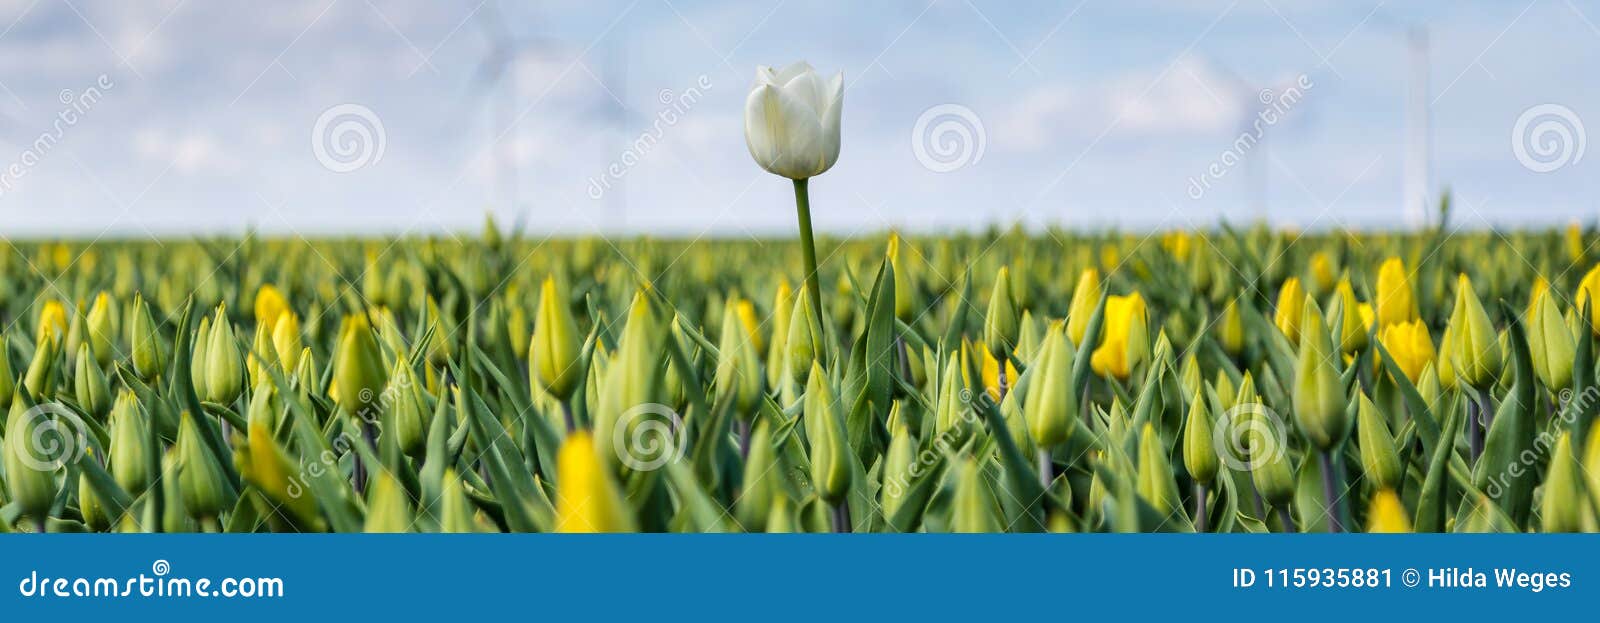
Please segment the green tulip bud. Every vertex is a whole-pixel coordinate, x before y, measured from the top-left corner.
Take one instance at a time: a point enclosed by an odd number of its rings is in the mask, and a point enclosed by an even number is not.
[[[372,491],[367,502],[367,510],[362,532],[368,533],[400,533],[411,532],[414,520],[406,491],[387,470],[378,470],[373,483]]]
[[[1452,354],[1458,379],[1474,388],[1482,390],[1491,386],[1498,378],[1502,363],[1501,351],[1498,344],[1498,335],[1474,291],[1470,280],[1463,274],[1458,277],[1455,305],[1450,321],[1450,327],[1455,341]]]
[[[737,511],[740,525],[752,528],[765,525],[775,497],[782,495],[778,481],[782,473],[778,466],[778,449],[773,445],[770,421],[764,418],[756,423],[750,440],[749,451],[743,472],[742,491],[737,502]]]
[[[111,522],[91,485],[87,474],[80,474],[77,485],[78,506],[85,524],[92,530],[98,532],[108,530]]]
[[[186,411],[182,413],[177,444],[178,473],[178,492],[185,510],[190,516],[203,522],[216,519],[222,511],[231,509],[230,487],[216,458],[203,440],[193,415]]]
[[[110,390],[106,376],[94,359],[89,343],[85,342],[79,346],[76,369],[74,379],[76,399],[85,412],[95,418],[103,420],[111,406]]]
[[[1218,323],[1217,338],[1223,349],[1229,356],[1237,358],[1243,351],[1245,339],[1245,329],[1243,323],[1242,316],[1237,304],[1237,299],[1233,299],[1226,306]]]
[[[267,430],[274,431],[278,429],[279,422],[282,405],[277,396],[277,391],[275,385],[268,383],[253,390],[245,414],[247,422],[261,422]]]
[[[536,323],[529,349],[532,359],[530,367],[537,387],[541,387],[563,402],[570,398],[582,377],[579,361],[582,349],[582,339],[564,293],[553,277],[547,277],[541,287],[541,295],[536,317]]]
[[[1324,324],[1320,322],[1321,312],[1314,300],[1307,300],[1299,354],[1296,365],[1293,401],[1295,419],[1302,432],[1315,448],[1324,452],[1331,450],[1341,442],[1346,431],[1345,398],[1340,374],[1334,366],[1333,358],[1338,356]]]
[[[1562,431],[1557,440],[1543,485],[1540,509],[1542,531],[1548,533],[1575,532],[1583,531],[1585,514],[1591,510],[1583,487],[1578,457],[1572,445],[1569,432]]]
[[[33,519],[38,525],[44,525],[59,489],[56,473],[65,458],[57,455],[66,441],[59,436],[74,433],[55,418],[52,411],[36,407],[27,400],[14,397],[6,422],[3,448],[4,483],[12,504],[16,504],[22,516]]]
[[[791,325],[793,292],[787,281],[780,281],[775,292],[771,313],[772,325],[771,338],[764,358],[767,386],[773,388],[781,388],[785,377],[785,366],[787,362],[787,340]]]
[[[1416,388],[1424,403],[1431,409],[1437,409],[1443,392],[1437,369],[1432,362],[1425,364],[1416,384]]]
[[[206,367],[209,361],[208,353],[210,346],[212,330],[210,316],[202,316],[195,338],[190,363],[191,380],[196,395],[203,400],[209,400],[210,394],[206,387],[206,382],[209,377]]]
[[[1567,387],[1571,384],[1575,354],[1575,341],[1553,297],[1547,295],[1538,297],[1534,309],[1529,311],[1528,340],[1534,371],[1545,386],[1556,392]]]
[[[179,450],[175,444],[169,448],[162,458],[161,472],[164,476],[159,479],[158,486],[162,487],[164,503],[160,517],[149,517],[146,521],[159,521],[163,532],[174,533],[191,532],[194,528],[186,511],[181,493]],[[146,507],[154,509],[153,504]]]
[[[618,453],[629,449],[613,442],[617,439],[634,439],[633,433],[652,419],[664,426],[663,415],[647,410],[634,410],[639,406],[659,400],[658,392],[661,386],[661,350],[668,335],[658,324],[643,290],[635,293],[617,351],[606,367],[605,378],[594,415],[594,436],[605,450],[601,454],[611,459],[622,458]],[[628,452],[632,458],[647,462],[661,458],[656,452],[672,452],[671,443],[654,449],[644,448],[646,456]]]
[[[327,528],[318,511],[316,504],[307,488],[304,474],[297,475],[297,468],[286,452],[274,439],[270,422],[260,418],[252,418],[248,425],[248,434],[243,437],[235,435],[233,461],[242,478],[271,503],[273,515],[288,519],[297,530],[319,532]],[[270,391],[263,388],[257,395],[270,395]],[[258,401],[252,399],[252,407]]]
[[[224,308],[219,306],[214,317],[205,353],[205,400],[223,405],[232,404],[242,392],[245,375],[243,357]]]
[[[951,530],[960,533],[988,533],[1003,532],[1004,528],[998,516],[998,508],[990,484],[986,479],[979,464],[975,459],[967,458],[959,465],[951,513]]]
[[[45,400],[52,395],[55,386],[59,344],[59,340],[47,336],[37,344],[33,358],[24,377],[24,385],[30,394],[40,400]]]
[[[440,531],[446,533],[472,533],[480,531],[474,508],[466,495],[460,478],[452,468],[445,468],[439,501]]]
[[[813,363],[823,352],[823,329],[810,301],[807,289],[802,287],[796,293],[790,319],[786,344],[789,370],[795,383],[805,383]]]
[[[906,422],[900,421],[893,425],[889,446],[884,461],[882,476],[883,484],[881,504],[884,517],[891,517],[898,511],[905,501],[906,491],[916,471],[916,440],[912,435]]]
[[[939,435],[954,435],[952,441],[958,442],[965,439],[969,432],[970,414],[973,408],[962,398],[970,393],[963,381],[959,359],[955,354],[947,357],[946,365],[938,387],[938,394],[935,406],[935,425]]]
[[[1259,431],[1250,445],[1250,461],[1252,482],[1257,490],[1268,503],[1275,507],[1283,507],[1294,497],[1296,482],[1294,471],[1285,448],[1273,445],[1284,434],[1277,430],[1281,424],[1264,409],[1253,409],[1249,417],[1254,418],[1250,430]]]
[[[754,414],[754,409],[762,394],[762,383],[764,378],[760,369],[760,361],[753,340],[740,321],[736,308],[740,303],[735,297],[729,297],[726,302],[718,348],[719,354],[714,379],[715,394],[719,400],[733,405],[735,416],[748,421]]]
[[[1072,386],[1072,372],[1075,357],[1063,325],[1057,324],[1047,330],[1042,349],[1030,371],[1023,409],[1029,434],[1036,444],[1043,449],[1053,448],[1067,441],[1073,431],[1078,409],[1077,391]]]
[[[155,329],[155,318],[150,316],[150,307],[140,295],[133,295],[133,312],[128,329],[128,349],[133,355],[133,372],[139,374],[139,380],[151,383],[162,374],[162,369],[166,364],[166,357],[162,357],[162,338]]]
[[[123,490],[136,497],[142,494],[152,480],[150,472],[149,425],[136,396],[131,390],[123,389],[118,394],[110,414],[110,427],[109,470],[114,480]]]
[[[812,442],[810,449],[811,477],[818,494],[825,502],[836,506],[845,500],[852,478],[850,449],[844,425],[831,384],[819,365],[813,362],[806,388],[804,403],[805,424]]]
[[[1378,411],[1376,407],[1365,394],[1359,394],[1357,430],[1361,464],[1366,475],[1377,489],[1397,490],[1400,486],[1404,475],[1403,467],[1392,436],[1383,416]]]
[[[102,291],[97,295],[89,309],[86,319],[87,337],[96,362],[102,368],[112,363],[116,333],[114,321],[117,315],[111,299],[107,293]]]
[[[1214,427],[1207,401],[1201,391],[1196,391],[1189,406],[1183,438],[1183,459],[1186,469],[1197,482],[1208,486],[1213,483],[1220,469],[1220,463],[1214,441]]]
[[[276,349],[271,337],[271,332],[268,328],[258,326],[250,351],[246,356],[246,367],[251,389],[260,387],[265,384],[271,384],[270,370],[283,370]]]
[[[774,534],[799,532],[800,528],[796,521],[787,496],[779,495],[773,499],[772,506],[767,515],[767,521],[764,527],[765,532]]]
[[[1004,359],[1007,354],[1011,352],[1019,337],[1019,315],[1011,287],[1011,281],[1008,268],[1003,265],[997,273],[989,300],[983,328],[985,346],[998,359]]]
[[[422,458],[426,449],[426,440],[431,412],[426,408],[414,371],[405,358],[397,358],[395,369],[390,376],[388,392],[393,395],[392,405],[387,411],[397,444],[402,452],[408,456]]]
[[[380,394],[386,382],[386,369],[379,345],[365,314],[355,314],[348,317],[334,362],[333,380],[330,389],[330,397],[348,414],[366,420],[374,419],[377,414],[370,411],[379,407]]]
[[[1179,508],[1181,504],[1165,444],[1150,422],[1146,422],[1140,435],[1139,452],[1139,464],[1137,470],[1138,492],[1163,518]]]
[[[424,306],[425,320],[434,332],[428,347],[428,361],[435,367],[444,366],[452,358],[454,345],[454,325],[444,320],[438,301],[431,295],[427,295]]]

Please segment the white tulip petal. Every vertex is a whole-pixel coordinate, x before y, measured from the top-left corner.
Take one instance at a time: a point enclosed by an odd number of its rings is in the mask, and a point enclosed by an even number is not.
[[[763,85],[753,90],[747,101],[745,120],[747,144],[753,158],[767,171],[793,179],[802,179],[814,175],[817,171],[822,143],[820,121],[806,103],[777,88]]]
[[[819,174],[831,168],[837,161],[841,146],[841,132],[842,100],[844,83],[842,71],[829,80],[823,91],[827,94],[820,119],[821,161],[815,174]]]
[[[785,84],[803,73],[815,73],[813,68],[805,61],[799,61],[784,67],[775,74],[773,82],[776,84]]]
[[[776,85],[776,73],[771,67],[763,65],[758,65],[756,72],[756,77],[755,84],[759,86],[763,84]]]
[[[821,79],[815,72],[807,71],[794,77],[782,85],[783,91],[790,96],[795,98],[809,106],[815,115],[820,117],[824,110],[825,98],[823,94],[824,86]]]

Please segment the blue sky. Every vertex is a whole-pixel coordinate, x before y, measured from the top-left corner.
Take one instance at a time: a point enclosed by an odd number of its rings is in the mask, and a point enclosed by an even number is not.
[[[742,137],[742,106],[757,65],[807,60],[825,73],[845,73],[843,150],[837,166],[811,183],[817,226],[840,234],[898,228],[933,231],[1017,222],[1088,227],[1182,227],[1251,218],[1263,204],[1274,223],[1307,227],[1402,225],[1408,29],[1428,30],[1434,193],[1450,185],[1467,224],[1560,223],[1594,216],[1600,155],[1580,155],[1583,122],[1600,129],[1600,1],[1452,2],[1293,0],[832,1],[564,0],[553,2],[342,0],[230,1],[0,0],[0,235],[142,235],[258,229],[283,233],[423,232],[478,228],[485,210],[544,232],[651,232],[737,236],[792,233],[791,188],[752,163]],[[944,135],[960,166],[940,173],[919,160],[912,134],[928,110],[960,110],[968,133]],[[1553,171],[1523,165],[1512,143],[1520,116],[1545,103],[1567,134],[1527,122],[1523,136],[1555,142]],[[1261,88],[1277,97],[1301,80],[1307,85],[1236,165],[1225,154],[1262,110]],[[497,82],[484,79],[493,36],[512,51]],[[354,149],[344,161],[312,149],[318,129]],[[599,194],[589,188],[615,162],[624,162],[621,185]],[[1228,163],[1197,200],[1190,184],[1223,159]],[[628,149],[649,134],[648,149]]]

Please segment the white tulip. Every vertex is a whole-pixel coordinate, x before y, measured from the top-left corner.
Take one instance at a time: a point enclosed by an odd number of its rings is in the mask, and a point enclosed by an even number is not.
[[[745,135],[751,156],[765,169],[772,173],[795,180],[802,180],[824,173],[836,162],[840,149],[840,123],[844,83],[842,71],[825,80],[807,63],[802,61],[776,71],[766,66],[758,67],[756,81],[747,99],[745,114]]]

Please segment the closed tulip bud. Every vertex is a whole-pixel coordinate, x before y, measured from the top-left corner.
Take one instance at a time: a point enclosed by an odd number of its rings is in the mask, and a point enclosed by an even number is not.
[[[901,261],[901,247],[903,242],[898,234],[891,233],[888,245],[887,257],[891,265],[894,278],[895,292],[895,315],[900,321],[909,323],[913,321],[916,311],[921,308],[916,306],[915,290],[912,285],[912,276],[906,263]]]
[[[884,468],[882,473],[883,487],[881,497],[881,505],[885,517],[891,517],[899,510],[906,500],[906,493],[912,479],[918,473],[916,440],[905,422],[897,421],[892,424],[889,446],[884,459]]]
[[[1080,275],[1071,297],[1067,320],[1067,335],[1078,348],[1084,348],[1083,339],[1090,319],[1103,294],[1099,271],[1093,268],[1086,268]]]
[[[1386,327],[1393,324],[1413,321],[1420,317],[1414,291],[1403,263],[1396,257],[1390,257],[1380,267],[1377,282],[1376,303],[1379,328]]]
[[[1236,400],[1239,393],[1239,388],[1235,386],[1225,370],[1218,369],[1215,380],[1212,384],[1219,401],[1219,407],[1224,411],[1231,410],[1236,404]],[[1243,376],[1244,381],[1249,381],[1250,374],[1247,370]],[[1252,395],[1251,399],[1254,400],[1252,383],[1251,387]]]
[[[212,320],[210,316],[202,316],[193,341],[193,348],[190,360],[190,367],[191,379],[195,394],[203,400],[208,400],[209,393],[206,387],[206,382],[209,377],[206,367],[209,361],[208,354],[211,342],[210,337],[212,333],[211,326]]]
[[[105,510],[94,491],[87,473],[79,476],[77,487],[77,492],[80,513],[89,529],[97,532],[107,530],[110,525],[110,518],[106,516]]]
[[[297,530],[304,531],[323,531],[326,527],[325,522],[318,513],[315,500],[306,488],[305,477],[273,437],[271,422],[258,418],[251,418],[245,437],[235,436],[233,461],[242,479],[267,498],[274,509],[274,515],[290,519]],[[270,389],[256,393],[260,395],[270,395]]]
[[[33,358],[24,377],[24,384],[30,394],[41,400],[45,400],[49,396],[53,395],[57,373],[58,349],[60,348],[58,340],[47,338],[37,343]]]
[[[475,515],[476,511],[466,494],[460,478],[454,469],[446,468],[444,472],[439,503],[439,513],[440,531],[444,533],[457,534],[480,532],[480,527]]]
[[[1392,436],[1384,418],[1365,394],[1360,394],[1358,408],[1358,441],[1362,466],[1367,477],[1378,487],[1384,489],[1398,489],[1405,474]]]
[[[1286,337],[1291,345],[1297,345],[1299,341],[1300,329],[1300,322],[1303,315],[1304,304],[1306,295],[1298,278],[1290,277],[1284,281],[1280,289],[1274,313],[1274,323]]]
[[[1374,495],[1368,507],[1368,533],[1410,533],[1412,529],[1406,510],[1398,496],[1390,488],[1380,488]]]
[[[193,415],[186,411],[182,414],[177,442],[178,478],[178,490],[184,510],[193,518],[204,521],[213,520],[223,511],[231,508],[232,501],[228,499],[230,487],[216,458],[203,440]]]
[[[778,534],[794,533],[801,530],[802,526],[798,525],[791,509],[789,499],[785,496],[780,495],[773,500],[772,506],[767,515],[767,521],[763,529],[765,533]]]
[[[1172,469],[1167,452],[1167,447],[1151,423],[1146,422],[1141,432],[1139,446],[1139,463],[1137,471],[1139,493],[1163,518],[1178,508],[1180,504]]]
[[[1528,342],[1535,373],[1547,388],[1558,391],[1567,388],[1572,380],[1575,351],[1575,342],[1553,297],[1541,296],[1528,316]]]
[[[111,363],[115,347],[116,329],[114,323],[116,312],[109,296],[106,292],[100,292],[94,300],[86,316],[87,337],[96,363],[103,368]]]
[[[844,501],[851,485],[852,477],[850,462],[852,458],[843,419],[831,384],[819,365],[813,362],[804,398],[804,410],[805,424],[811,441],[810,456],[812,483],[820,497],[829,504],[836,506]]]
[[[536,379],[536,384],[563,401],[571,397],[581,377],[579,362],[582,348],[582,339],[566,299],[553,277],[547,277],[541,287],[541,294],[533,337],[529,349],[532,359],[531,369]]]
[[[838,159],[840,147],[840,124],[844,83],[842,71],[831,78],[822,78],[806,62],[798,62],[776,70],[766,66],[758,66],[756,81],[745,104],[745,137],[750,154],[762,168],[774,174],[794,180],[803,180],[826,172]]]
[[[22,516],[30,518],[40,525],[45,523],[59,489],[56,473],[65,457],[56,456],[65,441],[52,435],[73,434],[67,428],[54,420],[52,412],[29,405],[26,400],[13,399],[5,427],[4,444],[0,444],[0,452],[3,452],[4,482],[10,502],[16,506]]]
[[[387,409],[399,448],[406,455],[419,458],[424,454],[431,413],[425,406],[414,371],[405,358],[398,358],[393,372],[390,376],[388,392],[393,396],[391,408]]]
[[[254,310],[257,329],[263,327],[270,328],[274,326],[281,315],[289,311],[289,305],[286,299],[278,288],[271,284],[263,284],[257,291],[254,301]]]
[[[211,326],[211,331],[205,351],[204,373],[206,378],[204,385],[205,393],[203,399],[220,404],[232,404],[242,392],[245,374],[242,354],[232,328],[223,308],[219,306]]]
[[[605,442],[607,448],[613,448],[612,440],[619,437],[629,439],[638,426],[648,421],[645,416],[621,420],[624,413],[640,405],[661,400],[659,393],[662,382],[660,353],[669,335],[658,324],[643,290],[635,293],[617,350],[606,366],[603,388],[594,417],[594,432],[597,439]],[[618,457],[616,453],[606,452],[607,458]],[[616,426],[628,427],[626,431],[617,431]],[[634,457],[643,460],[650,460],[645,457]],[[657,419],[658,424],[667,424]]]
[[[80,346],[88,344],[88,331],[83,311],[81,305],[72,306],[69,318],[68,328],[63,345],[66,347],[61,351],[66,354],[67,364],[75,367],[77,354]]]
[[[1208,486],[1214,482],[1220,468],[1220,463],[1214,441],[1214,425],[1207,402],[1202,392],[1197,390],[1193,394],[1193,398],[1188,409],[1183,438],[1183,459],[1186,469],[1197,482]]]
[[[41,342],[47,339],[54,340],[65,339],[68,328],[68,320],[66,308],[60,301],[51,299],[44,302],[38,314],[35,336],[35,342]]]
[[[1586,497],[1578,458],[1572,445],[1569,432],[1563,430],[1557,439],[1543,484],[1540,511],[1542,531],[1548,533],[1573,532],[1583,531],[1584,515],[1591,507]]]
[[[1439,380],[1439,376],[1434,362],[1425,365],[1416,384],[1419,395],[1430,408],[1436,408],[1443,393],[1443,389]]]
[[[95,418],[104,420],[111,406],[111,400],[109,384],[104,373],[94,360],[88,343],[80,344],[74,379],[76,399],[85,412]]]
[[[247,374],[252,388],[259,387],[265,384],[271,384],[270,370],[282,370],[278,357],[277,351],[270,338],[270,330],[263,327],[258,327],[250,351],[246,355],[246,364]]]
[[[366,419],[375,416],[367,411],[378,406],[379,396],[386,382],[386,369],[380,348],[365,314],[355,314],[348,317],[333,365],[334,369],[330,396],[348,414]]]
[[[807,289],[801,287],[795,294],[786,342],[788,370],[797,384],[806,382],[813,363],[823,352],[823,329],[811,303]]]
[[[280,315],[276,323],[271,330],[271,343],[276,353],[279,363],[285,371],[293,370],[299,364],[299,355],[304,348],[302,342],[300,320],[292,311]]]
[[[1002,265],[996,276],[989,300],[983,328],[984,342],[989,351],[998,358],[1002,358],[1011,352],[1017,341],[1020,328],[1019,321],[1020,317],[1011,288],[1011,281],[1008,268]]]
[[[1003,532],[1004,528],[997,514],[998,510],[991,486],[984,476],[982,468],[975,459],[967,458],[962,461],[958,468],[955,491],[951,504],[951,531],[959,533],[988,533]]]
[[[1031,363],[1039,353],[1043,337],[1044,329],[1039,321],[1033,317],[1029,311],[1023,310],[1021,318],[1018,342],[1014,351],[1017,358],[1022,361]]]
[[[274,431],[278,429],[282,404],[278,398],[275,385],[268,383],[253,390],[248,404],[246,408],[245,416],[248,422],[261,422],[269,430]]]
[[[1042,449],[1049,449],[1066,442],[1074,430],[1073,424],[1077,416],[1078,402],[1071,378],[1075,357],[1062,325],[1054,323],[1047,331],[1041,351],[1034,364],[1022,407],[1031,439]]]
[[[301,351],[292,378],[295,382],[302,399],[309,399],[310,394],[320,389],[316,386],[320,381],[320,376],[311,350],[308,346]]]
[[[513,302],[509,307],[506,313],[505,333],[514,355],[519,360],[526,359],[529,355],[529,349],[531,345],[532,335],[526,313],[518,299],[510,298]]]
[[[363,532],[370,533],[401,533],[410,532],[415,522],[406,491],[388,470],[378,470],[374,478],[372,490],[368,497]]]
[[[1180,388],[1183,396],[1191,396],[1202,390],[1203,378],[1196,354],[1191,349],[1185,356],[1179,372]]]
[[[1346,354],[1354,353],[1367,346],[1368,341],[1366,324],[1360,311],[1361,305],[1356,299],[1348,278],[1344,278],[1338,283],[1328,319],[1328,323],[1339,321],[1341,326],[1334,328],[1338,333],[1338,344],[1342,352]]]
[[[768,387],[779,388],[785,379],[784,372],[787,361],[787,341],[790,329],[793,309],[793,290],[787,281],[780,281],[775,291],[772,309],[772,332],[764,358],[766,379]]]
[[[714,377],[714,388],[718,399],[732,405],[736,417],[747,420],[754,416],[754,408],[762,395],[764,377],[761,371],[757,348],[740,319],[738,310],[743,302],[730,297],[725,307],[718,348],[719,354]]]
[[[1380,341],[1411,382],[1416,383],[1423,368],[1428,364],[1433,362],[1436,356],[1433,342],[1426,325],[1419,320],[1403,321],[1388,325],[1380,330]]]
[[[1312,295],[1320,297],[1331,291],[1336,285],[1339,271],[1331,256],[1325,251],[1317,251],[1311,258],[1309,264],[1309,282],[1313,289]]]
[[[1274,507],[1282,507],[1291,501],[1295,493],[1296,479],[1288,454],[1282,452],[1266,453],[1259,459],[1251,458],[1251,476],[1253,485],[1267,503]]]
[[[1337,354],[1321,320],[1321,313],[1314,300],[1308,300],[1302,325],[1303,333],[1295,369],[1293,401],[1295,419],[1305,437],[1320,451],[1329,451],[1341,442],[1346,430],[1344,390],[1339,372],[1334,366],[1333,359]]]
[[[157,378],[163,370],[166,360],[161,352],[163,345],[148,306],[139,294],[135,294],[134,306],[130,319],[129,336],[131,348],[131,356],[136,374],[147,383]]]
[[[1480,390],[1490,387],[1498,378],[1502,363],[1501,351],[1498,342],[1498,335],[1474,291],[1470,281],[1464,273],[1459,276],[1454,310],[1449,324],[1454,337],[1453,352],[1455,370],[1459,381]]]
[[[979,348],[980,370],[981,379],[986,392],[991,400],[998,402],[1002,399],[1000,391],[1000,362],[985,348]],[[1011,360],[1008,357],[1005,363],[1006,377],[1008,383],[1015,384],[1019,381],[1019,374]],[[1012,392],[1008,391],[1008,396]]]
[[[1436,360],[1437,378],[1442,388],[1452,390],[1457,389],[1457,371],[1455,353],[1457,349],[1454,331],[1448,325],[1440,341]]]
[[[152,479],[150,471],[149,425],[136,397],[131,390],[123,389],[116,398],[110,416],[110,446],[108,455],[109,471],[119,487],[136,497],[143,493]]]
[[[948,358],[939,383],[937,399],[935,403],[935,423],[939,435],[953,435],[956,440],[964,440],[968,432],[969,413],[972,409],[962,397],[970,395],[963,380],[960,363],[956,356],[952,355]]]
[[[593,439],[588,431],[580,430],[565,438],[558,452],[557,463],[556,531],[569,533],[622,532],[633,532],[637,530],[632,510],[627,504],[609,469],[600,459]]]
[[[755,423],[749,446],[749,452],[743,471],[742,490],[737,501],[737,510],[740,524],[747,527],[763,526],[767,523],[768,513],[771,509],[774,497],[783,495],[779,482],[782,473],[778,459],[779,449],[773,444],[770,420],[763,419]]]
[[[1587,442],[1581,457],[1581,468],[1580,473],[1585,477],[1585,486],[1591,495],[1600,490],[1600,428],[1590,425]]]
[[[1127,296],[1108,296],[1104,317],[1103,335],[1100,346],[1091,353],[1091,366],[1098,375],[1125,380],[1149,355],[1149,346],[1146,304],[1141,295],[1136,292]]]
[[[1219,321],[1217,329],[1217,338],[1224,351],[1229,355],[1236,358],[1242,354],[1245,341],[1245,330],[1241,314],[1238,307],[1236,298],[1227,304]]]
[[[444,319],[437,300],[430,294],[426,298],[424,306],[425,319],[429,327],[433,329],[433,335],[427,349],[429,362],[435,366],[444,366],[452,358],[454,345],[454,326]]]

